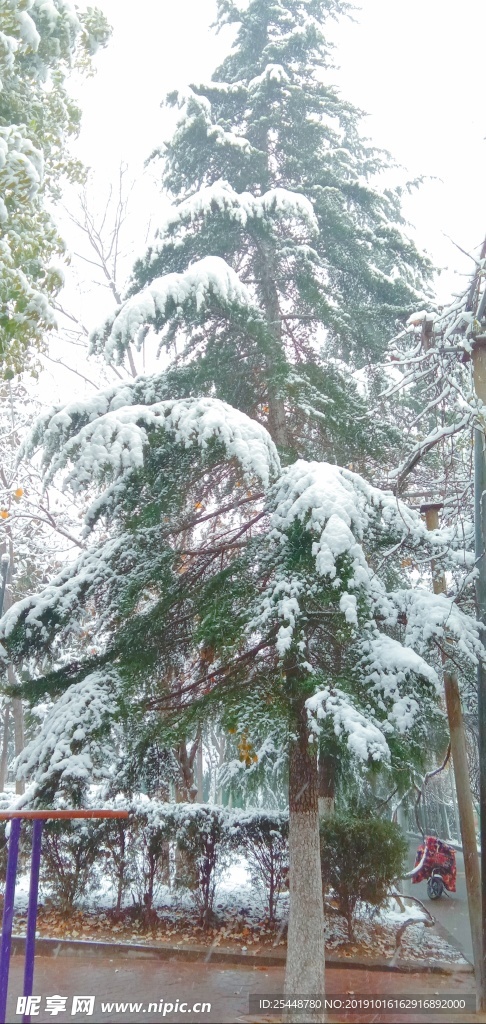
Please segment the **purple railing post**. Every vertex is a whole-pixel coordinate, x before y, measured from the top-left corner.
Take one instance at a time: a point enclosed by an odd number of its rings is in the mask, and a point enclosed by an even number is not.
[[[20,830],[23,819],[33,820],[32,855],[26,940],[26,949],[24,975],[24,1006],[27,1011],[29,997],[32,996],[34,968],[35,944],[38,898],[38,889],[43,821],[50,819],[60,820],[83,819],[129,819],[129,812],[106,809],[78,809],[74,810],[60,809],[50,810],[0,810],[0,821],[11,820],[11,826],[8,853],[3,919],[0,950],[0,1024],[6,1024],[6,1014],[15,890]],[[30,1024],[30,1015],[24,1012],[23,1019],[24,1024]]]
[[[14,908],[14,902],[21,819],[12,819],[10,833],[6,877],[0,956],[0,1024],[5,1024],[11,947],[11,938]]]
[[[33,823],[32,848],[29,896],[25,952],[24,982],[23,995],[27,997],[31,996],[33,991],[35,944],[38,902],[38,892],[42,837],[43,819],[36,819]],[[23,1015],[23,1024],[30,1024],[32,1018],[28,1012]]]

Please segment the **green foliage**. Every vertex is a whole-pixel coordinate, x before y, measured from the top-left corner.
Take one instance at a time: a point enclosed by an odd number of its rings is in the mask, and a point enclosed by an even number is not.
[[[89,892],[93,896],[99,887],[100,873],[100,850],[101,828],[100,822],[87,820],[73,821],[63,821],[56,820],[46,822],[43,829],[41,872],[41,884],[54,904],[68,912],[82,896]]]
[[[270,920],[274,921],[279,897],[287,885],[288,863],[288,815],[284,812],[251,811],[239,812],[204,804],[173,804],[138,797],[131,805],[129,818],[67,822],[53,821],[46,823],[43,833],[42,886],[53,902],[67,911],[87,896],[95,896],[101,873],[112,881],[115,910],[119,913],[127,900],[148,926],[155,920],[157,899],[162,884],[189,892],[203,927],[209,927],[215,918],[213,908],[216,887],[223,871],[235,855],[247,857],[255,886],[263,891],[268,902]],[[107,803],[115,809],[123,809],[120,800]],[[27,840],[22,847],[26,859],[30,853]]]
[[[183,113],[164,157],[163,181],[176,203],[153,248],[135,268],[130,297],[93,337],[93,347],[121,360],[128,344],[147,342],[150,327],[172,359],[167,372],[100,392],[95,398],[46,415],[35,430],[33,443],[43,443],[47,481],[67,466],[71,489],[99,488],[86,520],[93,542],[44,594],[11,614],[5,645],[14,660],[38,658],[37,692],[65,689],[67,702],[88,673],[99,673],[99,745],[108,748],[101,770],[129,787],[156,785],[157,770],[137,771],[137,759],[151,749],[155,758],[194,737],[205,718],[234,730],[226,783],[236,789],[239,779],[285,778],[288,743],[298,722],[306,723],[305,699],[323,694],[311,726],[349,759],[360,757],[368,770],[385,757],[395,767],[422,749],[427,720],[437,711],[436,679],[425,660],[438,633],[423,635],[407,605],[415,580],[403,569],[404,556],[426,546],[423,521],[354,473],[334,466],[355,457],[365,475],[377,469],[397,431],[390,415],[384,427],[369,411],[355,381],[368,381],[381,354],[383,332],[416,301],[429,276],[429,265],[401,233],[399,195],[375,189],[375,174],[387,165],[384,156],[368,149],[359,132],[359,113],[326,84],[329,48],[323,36],[324,16],[340,12],[340,3],[253,0],[230,8],[238,33],[230,55],[207,86],[194,87],[186,98],[172,97]],[[29,766],[38,785],[50,774],[49,737],[41,749],[31,748]],[[96,652],[78,655],[79,623],[90,617]],[[69,769],[77,772],[72,730],[66,727]],[[118,679],[113,706],[105,698],[109,672]],[[108,747],[114,741],[119,758],[114,770]],[[253,755],[240,757],[243,739]],[[253,464],[248,450],[262,453]]]
[[[90,70],[90,55],[108,39],[108,26],[101,12],[91,7],[79,14],[64,0],[44,4],[38,0],[0,0],[0,197],[0,373],[6,379],[35,363],[34,350],[42,347],[44,333],[56,324],[52,302],[62,284],[62,273],[51,263],[63,254],[63,246],[45,203],[46,196],[57,196],[60,177],[65,174],[73,180],[81,180],[83,172],[80,164],[69,157],[68,140],[78,132],[81,111],[66,92],[65,81],[71,66]]]
[[[213,908],[216,885],[221,871],[228,863],[229,841],[227,813],[221,807],[202,805],[176,805],[174,819],[177,848],[184,856],[179,869],[178,883],[190,891],[198,910],[201,924],[207,929],[213,920]]]
[[[384,902],[392,882],[403,873],[404,860],[408,850],[406,839],[400,827],[385,819],[373,817],[359,818],[348,815],[335,815],[321,819],[320,827],[321,845],[321,869],[324,893],[333,892],[337,899],[339,911],[346,919],[349,940],[353,942],[353,919],[358,903],[363,902],[375,907]]]
[[[371,393],[381,372],[376,365],[397,322],[422,300],[432,268],[404,233],[399,190],[379,190],[378,175],[389,167],[389,156],[370,147],[361,136],[361,112],[343,100],[329,83],[331,47],[325,35],[328,20],[347,12],[347,5],[333,0],[268,2],[253,0],[246,5],[219,5],[218,29],[229,21],[237,27],[231,51],[207,84],[194,85],[183,96],[172,92],[167,101],[182,111],[173,137],[160,153],[163,185],[174,201],[174,207],[155,244],[135,266],[129,301],[135,303],[142,290],[171,273],[181,274],[207,255],[222,258],[248,288],[253,308],[245,308],[237,301],[204,304],[188,294],[182,303],[168,297],[163,310],[151,315],[142,301],[136,330],[113,336],[113,316],[93,338],[94,349],[121,360],[128,342],[139,343],[146,333],[139,325],[154,326],[159,345],[172,355],[177,344],[177,368],[184,369],[194,394],[213,394],[267,424],[282,452],[345,464],[351,461],[362,472],[389,457],[389,448],[400,440],[392,414],[373,418],[353,375],[360,368],[360,382]],[[277,398],[285,404],[287,438],[276,436],[272,408]]]

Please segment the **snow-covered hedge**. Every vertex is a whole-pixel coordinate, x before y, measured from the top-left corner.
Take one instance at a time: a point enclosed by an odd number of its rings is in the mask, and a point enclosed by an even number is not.
[[[211,804],[167,803],[140,796],[130,803],[119,798],[104,805],[113,809],[129,809],[129,819],[85,820],[76,822],[52,821],[45,826],[41,869],[42,886],[56,903],[66,908],[84,898],[95,895],[102,877],[112,882],[114,908],[120,911],[124,904],[137,907],[148,923],[153,919],[159,886],[168,885],[175,890],[185,890],[194,902],[201,924],[206,927],[212,922],[215,891],[222,872],[232,858],[240,856],[248,862],[252,884],[264,894],[270,922],[274,921],[279,898],[288,885],[288,815],[286,811],[230,809]],[[341,817],[337,815],[321,822],[321,850],[323,887],[338,899],[338,911],[345,916],[352,935],[352,919],[358,901],[378,906],[386,896],[391,881],[400,874],[406,845],[399,827],[383,819]],[[24,829],[26,853],[28,845],[28,829]]]
[[[248,862],[253,885],[264,892],[267,900],[269,921],[274,922],[279,898],[288,883],[288,812],[269,810],[235,812],[232,826],[234,846],[245,856]]]
[[[50,820],[44,824],[42,843],[42,884],[54,904],[66,911],[88,893],[93,896],[99,891],[102,871],[102,862],[99,855],[102,838],[102,825],[99,820],[84,819],[72,821]]]
[[[104,806],[113,809],[129,809],[129,819],[85,820],[76,822],[52,821],[45,826],[41,867],[41,882],[44,892],[65,908],[97,892],[101,878],[111,881],[115,909],[121,911],[124,902],[137,906],[149,922],[153,914],[158,888],[165,884],[188,892],[197,908],[201,924],[207,927],[211,923],[216,884],[231,855],[241,854],[248,860],[253,883],[266,892],[270,918],[274,917],[277,900],[286,883],[288,822],[285,812],[235,811],[217,805],[184,803],[166,803],[141,796],[135,801],[104,801]]]

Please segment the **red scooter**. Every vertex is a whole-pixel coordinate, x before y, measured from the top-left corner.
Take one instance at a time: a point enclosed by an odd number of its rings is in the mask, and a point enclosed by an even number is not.
[[[425,836],[423,842],[419,847],[416,855],[415,866],[410,876],[413,883],[418,883],[427,879],[427,889],[428,895],[431,900],[439,899],[443,894],[444,890],[451,892],[456,892],[456,861],[455,852],[453,848],[436,837],[430,836]]]

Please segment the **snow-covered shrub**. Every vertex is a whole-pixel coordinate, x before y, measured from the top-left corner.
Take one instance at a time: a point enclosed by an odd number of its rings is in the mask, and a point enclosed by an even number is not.
[[[376,907],[386,899],[391,882],[402,874],[404,859],[408,849],[405,837],[400,827],[388,820],[370,817],[360,818],[349,815],[335,815],[321,819],[320,827],[321,855],[321,867],[324,895],[331,889],[336,897],[339,911],[346,919],[349,941],[354,940],[353,921],[357,905],[360,901]]]
[[[125,887],[129,889],[133,904],[142,911],[147,923],[153,918],[154,899],[159,885],[169,882],[169,840],[173,837],[174,827],[172,811],[174,805],[161,803],[146,799],[133,805],[128,809],[132,812],[129,828],[125,834],[128,841],[125,847],[126,858],[125,869]]]
[[[70,821],[55,820],[47,821],[43,829],[41,871],[42,889],[47,890],[52,901],[63,909],[70,910],[81,896],[94,895],[99,887],[100,871],[100,852],[102,824],[98,821],[86,819]]]
[[[101,840],[105,874],[111,879],[115,896],[114,910],[118,914],[122,911],[123,898],[128,889],[134,885],[136,876],[135,866],[136,862],[136,826],[133,819],[108,819],[103,822]]]
[[[201,924],[208,927],[211,922],[216,885],[221,872],[227,864],[231,841],[232,814],[222,807],[215,805],[189,804],[173,804],[173,818],[178,851],[182,852],[183,858],[179,865],[178,881],[180,885],[189,889],[198,910]]]
[[[288,884],[289,853],[288,848],[288,812],[256,810],[236,812],[232,826],[233,840],[236,849],[246,857],[250,870],[252,884],[257,888],[264,890],[268,905],[268,917],[270,922],[274,922],[279,897]]]

